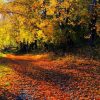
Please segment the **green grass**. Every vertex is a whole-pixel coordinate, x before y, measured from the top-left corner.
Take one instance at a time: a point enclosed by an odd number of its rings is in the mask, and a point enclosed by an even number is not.
[[[6,55],[2,53],[0,53],[0,58],[7,56]]]
[[[0,78],[5,76],[11,72],[13,70],[11,69],[5,65],[0,65]]]
[[[4,86],[6,87],[11,85],[10,82],[6,82]]]

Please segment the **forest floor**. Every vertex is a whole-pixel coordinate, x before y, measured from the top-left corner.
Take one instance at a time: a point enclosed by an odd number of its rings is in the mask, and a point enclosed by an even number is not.
[[[95,60],[91,58],[85,57],[80,56],[71,54],[66,54],[66,56],[61,57],[57,57],[52,53],[43,53],[45,54],[31,55],[33,54],[18,55],[10,54],[6,54],[6,56],[0,58],[0,100],[22,100],[17,98],[28,98],[24,100],[100,100],[100,64],[99,60]]]

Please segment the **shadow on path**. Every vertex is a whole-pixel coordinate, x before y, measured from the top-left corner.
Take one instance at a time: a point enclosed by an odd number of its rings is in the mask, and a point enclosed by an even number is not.
[[[21,60],[15,59],[1,58],[0,61],[1,65],[5,65],[3,64],[9,65],[8,67],[10,66],[12,69],[22,74],[23,75],[27,76],[35,80],[49,82],[51,84],[60,86],[60,88],[65,87],[66,84],[68,87],[68,83],[69,79],[71,79],[74,77],[67,75],[69,74],[62,73],[62,72],[51,69],[45,69],[45,65],[44,68],[40,66],[36,66],[32,63],[35,61],[31,60]],[[37,62],[38,64],[38,61]]]

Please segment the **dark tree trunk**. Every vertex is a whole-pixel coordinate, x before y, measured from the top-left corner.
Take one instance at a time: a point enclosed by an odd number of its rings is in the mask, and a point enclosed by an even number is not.
[[[96,28],[97,15],[96,8],[96,4],[98,3],[93,2],[93,8],[91,13],[91,17],[89,25],[90,35],[91,35],[90,38],[90,45],[93,46],[94,45],[94,41],[95,41],[97,35]],[[95,0],[95,1],[96,1],[97,0]]]

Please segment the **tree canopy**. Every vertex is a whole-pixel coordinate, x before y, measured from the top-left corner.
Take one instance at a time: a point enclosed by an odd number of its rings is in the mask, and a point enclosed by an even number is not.
[[[62,42],[66,42],[68,37],[70,36],[71,39],[75,42],[82,40],[83,37],[84,39],[84,35],[88,30],[88,25],[89,19],[88,6],[90,2],[89,0],[88,1],[86,0],[11,0],[8,2],[4,3],[0,3],[0,13],[1,13],[3,17],[0,23],[0,24],[2,27],[0,29],[0,43],[5,46],[5,44],[8,45],[13,43],[14,45],[17,44],[24,39],[29,42],[31,43],[33,41],[37,40],[42,43],[42,42],[46,42],[50,41],[52,43],[58,44]],[[3,41],[7,42],[8,43],[4,43]]]

